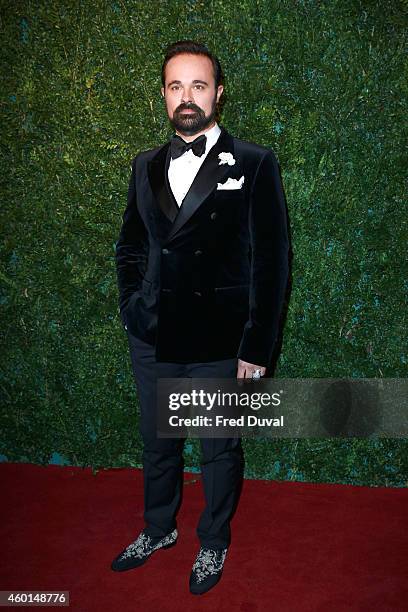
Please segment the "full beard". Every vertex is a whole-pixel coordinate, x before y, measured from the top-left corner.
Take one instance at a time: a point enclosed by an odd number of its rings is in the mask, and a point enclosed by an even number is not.
[[[175,130],[187,136],[191,136],[203,130],[210,125],[214,121],[216,114],[216,96],[213,101],[212,107],[209,115],[207,117],[204,111],[196,105],[183,105],[182,110],[177,109],[173,114],[173,117],[168,119]],[[191,108],[195,113],[184,113],[184,109]]]

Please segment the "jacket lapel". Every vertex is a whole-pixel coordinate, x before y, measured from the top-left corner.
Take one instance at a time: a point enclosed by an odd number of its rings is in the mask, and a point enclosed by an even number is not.
[[[153,159],[148,162],[148,176],[151,188],[158,204],[161,210],[172,223],[178,214],[179,210],[177,203],[172,195],[168,182],[167,172],[170,160],[170,141],[162,146]]]
[[[173,237],[217,186],[217,182],[222,182],[229,170],[228,164],[219,164],[218,153],[223,152],[228,152],[234,155],[234,145],[232,136],[220,125],[221,132],[217,141],[207,155],[182,203],[180,209],[169,193],[171,187],[166,185],[167,172],[170,160],[170,142],[165,144],[148,164],[148,172],[151,188],[162,211],[173,222],[167,240]]]

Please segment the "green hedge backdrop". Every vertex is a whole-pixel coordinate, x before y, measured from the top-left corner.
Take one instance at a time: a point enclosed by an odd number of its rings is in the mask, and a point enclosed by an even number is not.
[[[194,1],[71,0],[54,2],[2,0],[2,190],[1,297],[2,327],[1,331],[2,460],[101,467],[140,465],[141,442],[137,430],[137,395],[132,376],[127,341],[118,318],[114,249],[125,205],[131,161],[138,151],[163,144],[172,133],[160,94],[160,71],[165,45],[184,37],[204,41],[219,57],[226,76],[222,123],[234,135],[273,148],[280,162],[290,216],[293,256],[293,286],[276,377],[405,377],[407,373],[407,282],[406,251],[407,232],[404,131],[407,113],[406,4],[397,0],[345,1],[280,0]],[[407,484],[407,440],[338,439],[334,440],[245,440],[247,477],[400,486]],[[199,470],[199,440],[188,440],[185,449],[186,466]]]

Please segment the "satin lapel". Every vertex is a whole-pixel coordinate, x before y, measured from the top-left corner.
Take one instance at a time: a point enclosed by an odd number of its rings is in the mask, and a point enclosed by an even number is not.
[[[151,188],[155,198],[160,208],[169,220],[173,222],[178,214],[179,210],[177,205],[170,196],[165,180],[170,159],[169,154],[170,142],[168,142],[160,148],[160,149],[153,159],[148,162],[148,176]]]
[[[218,182],[223,182],[224,178],[230,170],[229,164],[219,164],[218,154],[221,152],[228,152],[234,155],[234,145],[232,136],[221,126],[221,132],[217,141],[208,153],[183,201],[178,214],[168,235],[167,240],[171,239],[194,213],[202,203],[216,187]]]

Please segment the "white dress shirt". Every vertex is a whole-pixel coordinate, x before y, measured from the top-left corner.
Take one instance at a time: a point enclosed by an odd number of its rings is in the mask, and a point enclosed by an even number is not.
[[[191,149],[187,151],[182,155],[176,159],[171,158],[168,171],[168,176],[171,189],[178,205],[180,206],[192,183],[198,171],[212,146],[216,143],[221,132],[221,130],[216,122],[215,125],[204,133],[206,137],[206,146],[204,154],[200,157],[195,155]]]

